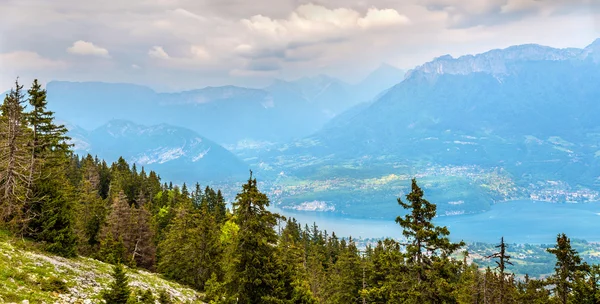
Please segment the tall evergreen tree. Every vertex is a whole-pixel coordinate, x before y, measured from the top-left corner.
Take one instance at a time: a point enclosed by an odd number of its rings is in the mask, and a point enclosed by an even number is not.
[[[341,240],[341,251],[339,257],[328,271],[328,277],[324,300],[324,303],[360,303],[362,299],[359,294],[362,284],[362,274],[361,263],[357,248],[351,239],[347,245],[345,240]]]
[[[66,175],[67,168],[72,157],[71,146],[68,142],[67,130],[64,125],[56,124],[53,112],[47,110],[46,91],[42,89],[40,84],[35,79],[29,92],[29,101],[32,111],[27,116],[29,124],[33,131],[31,153],[30,173],[32,183],[27,210],[35,220],[31,222],[29,234],[46,244],[46,249],[51,252],[65,256],[72,256],[76,254],[76,242],[74,212],[75,207],[73,202],[76,196],[72,185]],[[35,180],[32,176],[39,176]]]
[[[396,221],[403,229],[403,235],[409,241],[406,245],[406,256],[410,269],[414,274],[415,282],[410,287],[406,294],[411,301],[432,302],[441,302],[448,294],[439,288],[447,287],[448,283],[443,275],[446,267],[451,267],[452,263],[448,260],[451,253],[464,246],[464,242],[452,243],[448,237],[450,233],[446,227],[435,226],[432,221],[436,214],[436,206],[423,198],[424,193],[413,178],[410,193],[406,195],[407,204],[398,198],[398,202],[403,208],[408,210],[408,215],[396,217]]]
[[[0,107],[1,114],[0,117],[0,219],[4,222],[10,222],[11,229],[23,231],[24,223],[28,220],[24,215],[24,206],[27,201],[27,197],[31,183],[29,176],[30,157],[31,152],[28,147],[31,146],[30,139],[30,133],[27,127],[27,123],[24,108],[25,98],[22,90],[23,86],[16,81],[15,86],[5,98],[3,103]]]
[[[213,274],[222,278],[220,263],[222,252],[219,239],[219,231],[213,217],[208,212],[206,204],[202,204],[199,210],[193,208],[191,204],[184,204],[177,207],[176,215],[164,239],[159,245],[160,261],[157,269],[167,277],[201,290],[205,289],[206,282],[210,279]]]
[[[281,295],[275,294],[275,288],[278,283],[278,272],[275,253],[276,252],[277,236],[274,229],[277,223],[277,217],[268,210],[269,202],[267,196],[258,190],[256,179],[252,178],[252,172],[248,181],[242,188],[242,192],[237,195],[236,200],[233,204],[235,222],[240,228],[233,246],[233,259],[227,273],[228,297],[235,299],[240,303],[260,303],[273,302]]]
[[[564,304],[568,303],[569,296],[573,287],[574,282],[578,277],[581,271],[585,269],[585,266],[581,264],[581,259],[576,250],[571,247],[570,239],[563,233],[557,236],[557,242],[554,248],[547,249],[548,252],[556,256],[555,274],[552,276],[551,281],[555,286],[554,293],[560,303]]]

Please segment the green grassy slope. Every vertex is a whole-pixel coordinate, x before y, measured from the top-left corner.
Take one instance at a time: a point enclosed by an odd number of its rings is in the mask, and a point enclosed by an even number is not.
[[[70,259],[49,255],[35,249],[34,245],[27,241],[12,238],[6,233],[0,230],[0,303],[64,303],[103,303],[100,293],[111,281],[112,266],[93,259],[81,257]],[[200,303],[201,294],[191,289],[161,278],[156,274],[140,270],[127,268],[129,283],[132,290],[151,290],[156,298],[162,289],[170,295],[174,303]]]

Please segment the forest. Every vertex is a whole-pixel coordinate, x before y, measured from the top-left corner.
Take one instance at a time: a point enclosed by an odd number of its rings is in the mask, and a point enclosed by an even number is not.
[[[81,156],[73,154],[65,126],[57,123],[53,113],[47,109],[46,90],[35,80],[27,91],[18,82],[2,102],[0,121],[0,228],[14,235],[32,240],[47,252],[66,257],[85,256],[114,264],[114,285],[103,291],[106,302],[111,303],[167,303],[164,295],[136,292],[127,283],[125,265],[131,268],[142,268],[203,292],[208,303],[599,303],[600,266],[584,263],[566,235],[558,233],[555,246],[547,250],[555,256],[555,271],[551,276],[517,278],[510,271],[512,263],[502,236],[496,252],[489,257],[497,266],[484,268],[469,262],[464,242],[451,242],[448,228],[435,225],[436,205],[426,200],[424,192],[413,178],[410,193],[389,204],[398,204],[397,229],[403,230],[404,240],[384,239],[359,251],[353,238],[339,238],[335,233],[320,230],[316,224],[308,225],[269,211],[269,198],[261,192],[252,171],[229,208],[221,192],[208,186],[194,185],[175,185],[161,180],[159,174],[127,163],[122,157],[110,164],[91,155]]]

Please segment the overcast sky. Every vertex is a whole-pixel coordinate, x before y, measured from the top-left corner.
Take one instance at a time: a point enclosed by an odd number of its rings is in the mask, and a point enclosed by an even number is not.
[[[130,82],[148,85],[160,91],[196,88],[228,84],[259,86],[269,83],[273,78],[291,79],[324,73],[355,83],[383,62],[406,70],[443,54],[457,56],[526,43],[536,43],[557,47],[584,47],[600,36],[600,0],[377,0],[373,1],[341,0],[313,1],[283,0],[0,0],[0,91],[8,89],[17,75],[26,83],[36,77],[45,82],[52,80]]]

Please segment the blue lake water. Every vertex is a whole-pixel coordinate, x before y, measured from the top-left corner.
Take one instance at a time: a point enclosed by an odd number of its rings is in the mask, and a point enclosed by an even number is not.
[[[494,204],[489,211],[477,214],[439,217],[433,221],[438,225],[448,226],[453,240],[464,240],[470,242],[482,242],[495,243],[503,236],[508,243],[554,244],[558,233],[565,233],[572,238],[583,239],[596,242],[600,241],[600,202],[590,203],[555,203],[539,202],[528,200],[520,200]],[[350,236],[357,238],[401,237],[402,231],[398,225],[392,220],[345,218],[341,215],[321,212],[293,212],[274,207],[272,210],[289,217],[295,217],[302,225],[316,222],[320,229],[326,229],[330,234],[332,230],[339,236]]]

